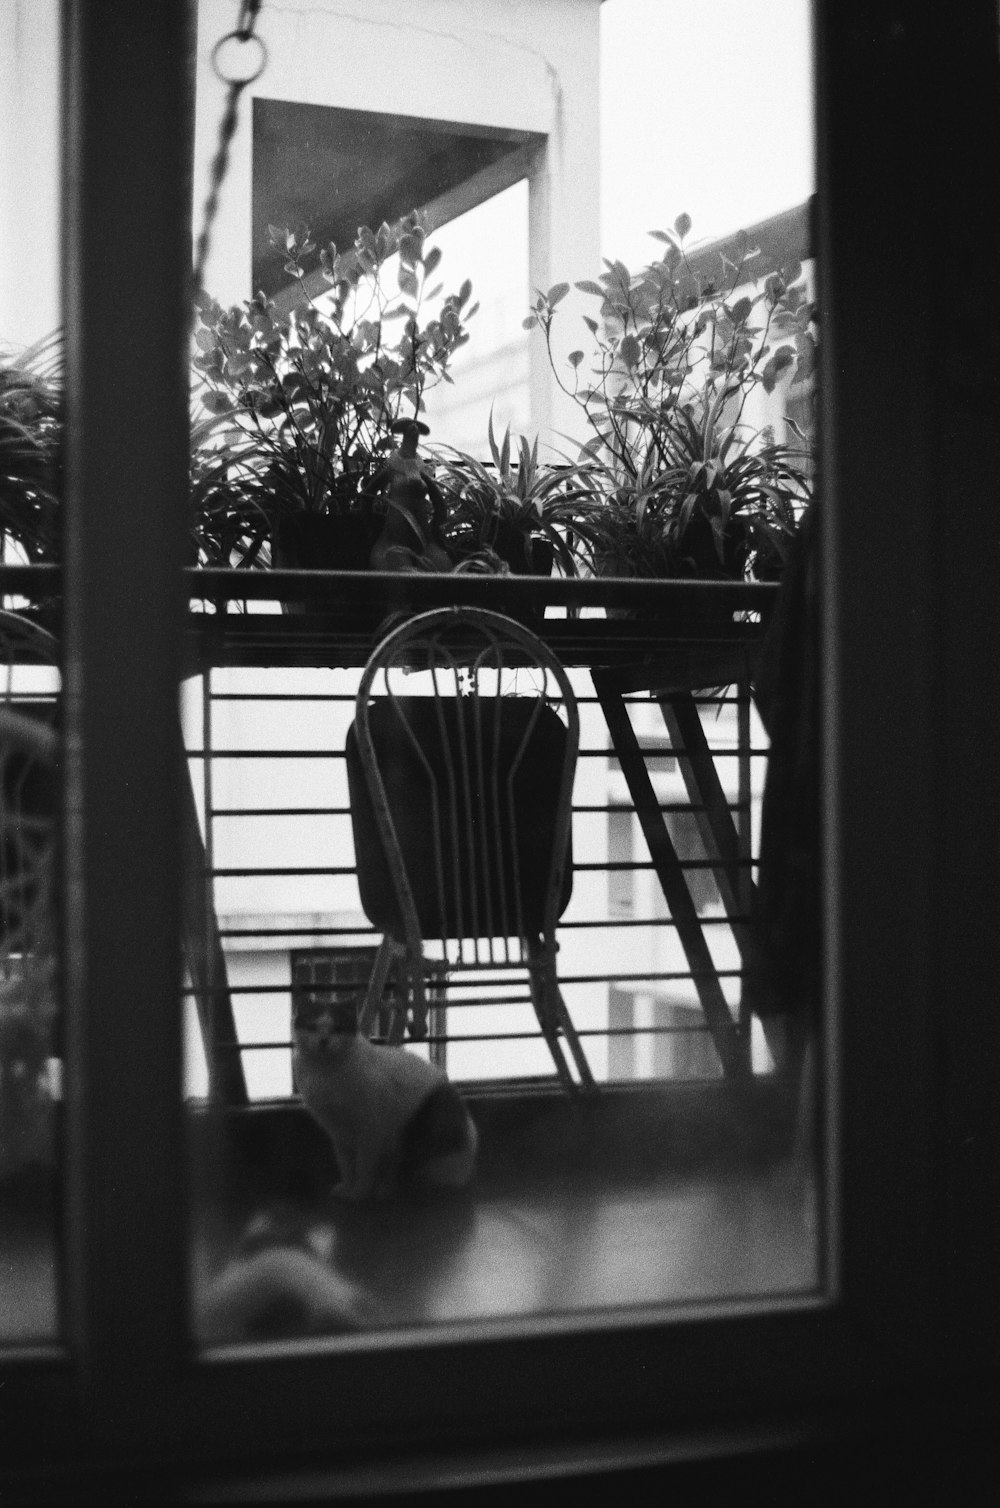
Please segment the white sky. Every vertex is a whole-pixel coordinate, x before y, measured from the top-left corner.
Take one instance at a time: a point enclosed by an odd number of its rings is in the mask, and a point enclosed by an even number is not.
[[[804,201],[814,191],[812,62],[810,0],[605,0],[601,10],[602,252],[635,267],[658,253],[647,232],[668,225],[683,211],[692,217],[691,241],[714,239]]]

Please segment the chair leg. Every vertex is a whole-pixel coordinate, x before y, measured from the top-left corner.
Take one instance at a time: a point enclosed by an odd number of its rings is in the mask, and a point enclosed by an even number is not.
[[[566,1007],[558,982],[554,980],[553,985],[556,998],[557,1019],[565,1037],[578,1071],[581,1087],[588,1092],[596,1091],[596,1085],[580,1039]]]
[[[530,987],[537,1018],[554,1063],[559,1078],[564,1088],[571,1094],[575,1094],[579,1087],[570,1070],[559,1037],[558,1031],[553,1023],[550,1003],[546,999],[544,985],[532,971],[530,979]]]
[[[413,1040],[422,1040],[427,1038],[429,1006],[424,960],[422,956],[415,960],[408,956],[409,990],[410,1035]],[[406,1010],[404,1009],[399,1018],[404,1027],[406,1022]]]
[[[581,1089],[591,1093],[596,1087],[591,1070],[559,988],[554,959],[542,943],[528,939],[529,983],[537,1018],[561,1080],[572,1094]],[[573,1078],[559,1034],[565,1038],[577,1070],[578,1080]]]
[[[359,1018],[359,1032],[370,1039],[375,1028],[379,1013],[385,1002],[386,985],[393,962],[402,954],[403,950],[390,936],[384,936],[378,950]],[[405,1000],[401,1014],[405,1021]]]

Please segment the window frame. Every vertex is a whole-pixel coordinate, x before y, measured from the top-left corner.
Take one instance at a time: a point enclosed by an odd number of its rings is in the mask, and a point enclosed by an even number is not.
[[[187,1169],[181,1088],[176,767],[168,757],[179,681],[187,446],[187,270],[190,248],[191,10],[170,0],[64,1],[66,132],[66,315],[69,412],[65,632],[67,1122],[63,1261],[65,1346],[0,1357],[11,1461],[168,1462],[174,1470],[321,1460],[341,1480],[392,1481],[394,1472],[478,1473],[658,1460],[776,1429],[803,1439],[942,1386],[995,1385],[998,1354],[997,1256],[998,1106],[988,1067],[1000,1059],[993,984],[997,977],[997,728],[994,504],[981,465],[983,430],[997,418],[997,316],[989,256],[999,192],[968,150],[949,156],[943,140],[997,140],[996,4],[912,10],[900,0],[816,0],[815,15],[819,161],[817,256],[823,312],[823,624],[827,936],[821,1179],[829,1255],[822,1297],[564,1319],[192,1355],[187,1344]],[[932,330],[923,313],[957,289],[985,292]]]

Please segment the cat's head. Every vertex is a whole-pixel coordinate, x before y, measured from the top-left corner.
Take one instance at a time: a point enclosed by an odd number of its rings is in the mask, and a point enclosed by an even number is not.
[[[344,1051],[358,1038],[358,1004],[357,1000],[332,997],[326,992],[313,993],[306,991],[296,1001],[293,1016],[293,1035],[296,1047],[301,1050],[334,1054]]]

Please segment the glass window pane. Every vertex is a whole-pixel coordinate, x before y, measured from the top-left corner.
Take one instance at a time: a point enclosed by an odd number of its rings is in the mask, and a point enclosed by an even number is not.
[[[61,390],[58,193],[59,189],[58,3],[25,4],[2,0],[0,7],[0,238],[0,1346],[53,1339],[57,1329],[55,1170],[61,1081],[56,943],[57,720],[60,689],[59,647],[50,610],[30,589],[19,588],[5,572],[25,562],[54,563],[59,550],[58,473]]]
[[[816,939],[810,905],[816,834],[790,746],[809,737],[809,637],[798,630],[776,650],[764,633],[796,586],[813,465],[812,85],[807,4],[549,3],[486,16],[471,6],[444,39],[418,2],[391,7],[374,6],[348,25],[333,5],[260,14],[268,66],[247,92],[212,230],[196,344],[196,526],[200,563],[304,565],[305,518],[352,523],[354,555],[313,557],[316,566],[386,570],[395,582],[336,600],[253,600],[218,623],[216,602],[197,602],[208,666],[184,686],[192,898],[185,1001],[187,1096],[202,1177],[195,1216],[196,1328],[206,1342],[816,1293],[820,1280],[807,1043]],[[633,577],[620,597],[590,598],[577,620],[552,599],[531,622],[564,659],[580,723],[571,812],[573,886],[559,912],[556,953],[528,952],[530,967],[466,978],[464,956],[426,944],[422,992],[383,937],[402,933],[370,877],[378,823],[364,824],[365,767],[350,734],[364,661],[380,635],[415,611],[414,575],[541,575],[540,554],[502,563],[499,521],[530,520],[553,577],[580,575],[588,587]],[[230,20],[220,4],[199,5],[196,221],[226,98],[207,61]],[[416,825],[425,872],[482,830],[458,802],[445,838]],[[427,807],[424,755],[405,770],[400,828]],[[781,114],[761,110],[751,56],[781,83]],[[630,588],[660,578],[708,585],[643,599]],[[392,422],[418,415],[428,428],[415,455]],[[534,683],[513,672],[498,702],[525,700]],[[430,106],[415,82],[429,66],[444,85]],[[414,658],[405,696],[429,700]],[[313,66],[335,41],[337,73]],[[525,845],[515,805],[507,827]]]

